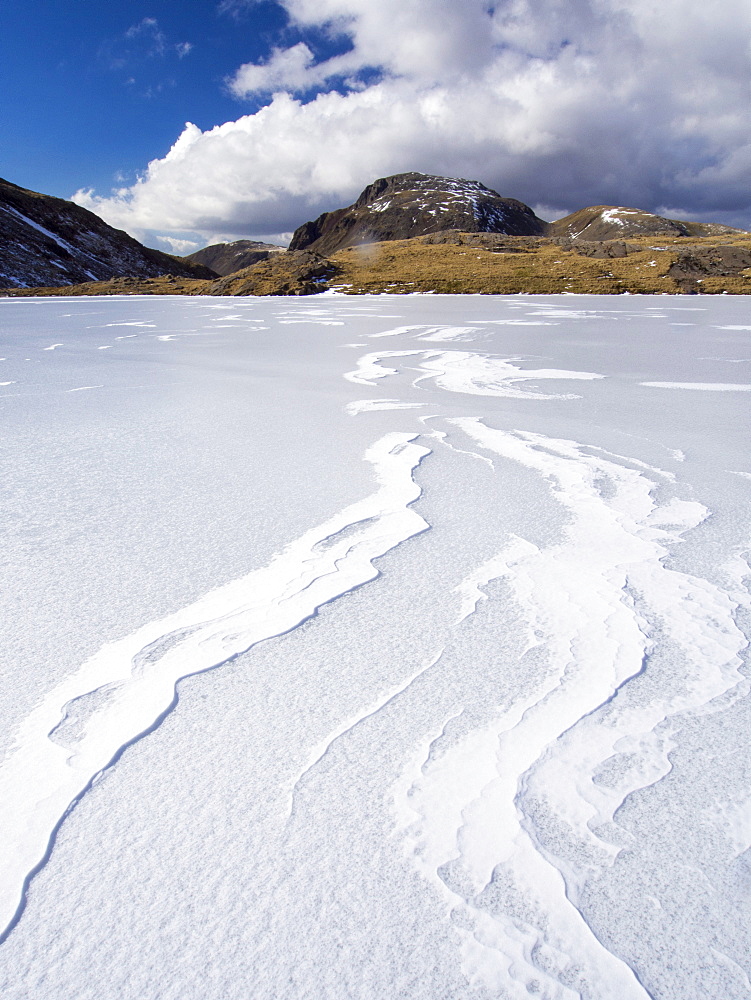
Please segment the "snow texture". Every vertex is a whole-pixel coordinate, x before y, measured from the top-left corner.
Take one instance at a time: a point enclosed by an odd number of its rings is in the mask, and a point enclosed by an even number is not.
[[[541,998],[552,1000],[748,1000],[751,821],[749,634],[749,353],[746,300],[561,297],[324,296],[302,300],[131,297],[0,300],[6,524],[1,605],[6,640],[0,742],[0,994],[6,1000],[266,1000]],[[675,326],[689,308],[693,324]]]

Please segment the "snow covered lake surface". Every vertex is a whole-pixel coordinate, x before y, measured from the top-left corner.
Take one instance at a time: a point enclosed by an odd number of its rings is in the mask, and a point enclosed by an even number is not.
[[[3,545],[0,771],[0,995],[5,1000],[462,1000],[536,997],[551,1000],[749,1000],[751,857],[749,630],[751,302],[741,297],[336,297],[305,299],[55,298],[0,301]]]

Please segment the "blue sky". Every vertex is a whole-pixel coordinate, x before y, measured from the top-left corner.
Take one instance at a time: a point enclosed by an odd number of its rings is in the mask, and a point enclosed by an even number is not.
[[[73,199],[151,245],[183,253],[214,240],[249,237],[285,239],[298,224],[352,200],[377,176],[408,170],[474,178],[552,218],[594,203],[633,206],[677,217],[721,221],[751,229],[751,7],[746,0],[507,0],[126,0],[4,1],[0,49],[0,175],[23,186]]]
[[[274,3],[260,3],[252,7],[221,10],[219,0],[98,0],[39,0],[31,5],[25,0],[4,0],[0,42],[0,126],[4,138],[0,150],[0,175],[22,186],[67,198],[78,188],[91,187],[103,191],[131,180],[152,158],[165,155],[188,119],[204,129],[233,119],[257,106],[256,102],[238,101],[223,83],[241,64],[263,58],[281,36],[298,40],[283,9]]]

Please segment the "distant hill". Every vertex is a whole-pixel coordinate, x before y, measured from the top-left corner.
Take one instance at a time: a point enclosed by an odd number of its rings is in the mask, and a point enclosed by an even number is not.
[[[638,209],[616,206],[600,206],[587,207],[549,224],[547,228],[547,235],[592,241],[599,241],[629,238],[637,236],[654,236],[695,237],[743,234],[740,230],[714,223],[701,223],[670,219]]]
[[[117,276],[154,277],[169,273],[180,277],[211,278],[217,276],[209,268],[145,247],[124,232],[111,227],[93,213],[68,201],[21,188],[0,178],[0,288],[72,285],[93,280],[106,280]]]
[[[238,240],[233,242],[211,245],[185,257],[184,260],[203,265],[209,268],[220,276],[226,276],[253,265],[268,258],[270,254],[284,251],[285,247],[274,244],[247,240]]]
[[[589,206],[550,224],[538,218],[528,206],[514,199],[505,198],[476,181],[405,172],[377,180],[366,188],[352,205],[326,213],[297,228],[290,244],[290,250],[308,249],[325,256],[351,246],[415,238],[449,230],[517,236],[547,236],[594,242],[626,239],[637,236],[703,237],[742,234],[741,230],[714,223],[703,223],[669,219],[640,209],[618,206]]]
[[[319,254],[328,255],[349,246],[416,237],[450,229],[466,232],[486,232],[510,235],[543,235],[547,225],[526,205],[514,199],[505,198],[477,181],[442,177],[413,172],[379,179],[366,187],[354,204],[322,215],[296,229],[289,250],[309,249]]]

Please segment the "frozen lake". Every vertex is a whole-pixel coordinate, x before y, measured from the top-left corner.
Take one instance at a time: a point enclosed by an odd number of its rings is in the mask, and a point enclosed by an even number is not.
[[[307,299],[97,298],[0,299],[3,549],[0,739],[0,995],[5,1000],[479,1000],[538,997],[547,1000],[747,1000],[751,994],[751,702],[750,697],[751,302],[745,297],[342,297],[328,294]]]

